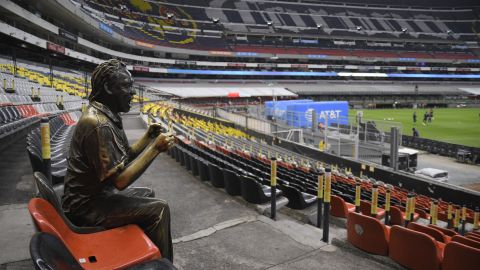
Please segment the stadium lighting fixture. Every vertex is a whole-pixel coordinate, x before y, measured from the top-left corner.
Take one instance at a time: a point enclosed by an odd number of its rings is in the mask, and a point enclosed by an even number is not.
[[[168,19],[172,19],[174,16],[174,14],[172,13],[168,13],[166,14]]]
[[[359,31],[361,31],[362,30],[362,26],[356,26],[356,30]]]
[[[408,32],[408,29],[407,28],[403,28],[401,29],[402,33],[404,33]]]
[[[452,34],[452,30],[447,30],[446,33],[448,35]]]
[[[220,21],[220,19],[218,18],[212,18],[212,22],[215,24],[219,23]]]
[[[272,26],[273,24],[273,22],[271,21],[267,21],[267,26]]]
[[[319,28],[319,30],[323,28],[323,24],[317,24],[316,26],[318,30]]]

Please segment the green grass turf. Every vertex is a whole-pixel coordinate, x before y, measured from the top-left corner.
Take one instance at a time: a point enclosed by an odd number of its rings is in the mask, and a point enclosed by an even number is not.
[[[415,125],[413,123],[413,115],[414,109],[387,109],[363,110],[364,119],[381,120],[388,120],[403,123],[403,134],[412,136],[412,127],[416,127],[421,137],[452,143],[476,147],[480,147],[480,108],[440,108],[434,110],[434,120],[424,126],[422,123],[424,114],[427,109],[417,109],[417,121]],[[356,110],[350,110],[349,115],[356,116]]]

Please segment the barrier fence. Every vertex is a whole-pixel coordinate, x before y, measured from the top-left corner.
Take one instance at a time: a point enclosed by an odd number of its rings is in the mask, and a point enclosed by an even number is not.
[[[402,145],[425,151],[432,153],[455,158],[459,161],[467,163],[471,163],[475,164],[480,163],[480,148],[472,147],[444,142],[423,138],[414,137],[406,135],[402,135]]]
[[[401,131],[403,127],[400,123],[389,121],[372,121],[355,117],[337,117],[333,119],[319,117],[316,119],[311,115],[307,117],[307,121],[298,121],[298,119],[305,119],[304,113],[298,112],[291,112],[283,118],[271,119],[267,119],[264,110],[261,106],[250,106],[247,113],[232,113],[224,109],[217,108],[216,112],[217,116],[231,121],[237,125],[262,133],[271,135],[281,140],[286,140],[303,144],[316,148],[324,152],[371,162],[381,164],[382,160],[382,154],[386,153],[390,153],[390,130],[392,125]],[[398,144],[402,141],[398,139]]]

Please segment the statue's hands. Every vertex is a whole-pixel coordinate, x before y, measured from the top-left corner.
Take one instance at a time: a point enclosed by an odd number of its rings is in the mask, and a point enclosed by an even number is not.
[[[157,136],[154,143],[155,147],[160,151],[158,152],[163,152],[167,150],[174,145],[174,137],[172,133],[168,132],[167,133],[163,133]]]
[[[154,138],[158,137],[161,132],[162,127],[161,125],[157,123],[153,123],[148,127],[147,134],[149,138]]]

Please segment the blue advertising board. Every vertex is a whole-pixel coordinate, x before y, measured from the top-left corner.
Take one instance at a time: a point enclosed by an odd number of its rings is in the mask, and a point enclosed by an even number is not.
[[[273,101],[269,101],[265,102],[265,113],[267,117],[270,116],[275,116],[276,119],[280,119],[285,120],[286,114],[287,105],[301,103],[307,103],[313,102],[312,100],[308,99],[302,99],[300,100],[291,100]]]
[[[325,119],[328,118],[328,124],[330,125],[338,123],[342,125],[348,125],[348,102],[344,101],[330,101],[328,102],[313,102],[307,103],[293,104],[287,105],[286,112],[286,120],[288,125],[296,127],[307,128],[311,128],[312,124],[312,114],[314,110],[317,115],[317,119],[318,123],[325,124]]]

